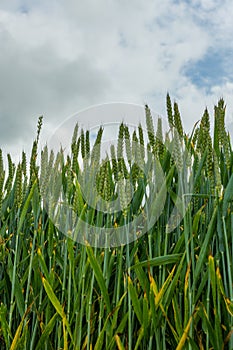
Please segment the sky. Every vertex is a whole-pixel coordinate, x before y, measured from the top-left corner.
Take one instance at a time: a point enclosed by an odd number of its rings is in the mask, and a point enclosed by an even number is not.
[[[36,126],[39,115],[44,115],[42,138],[44,142],[64,120],[78,112],[103,103],[116,102],[140,105],[147,103],[151,109],[163,116],[166,116],[166,95],[168,91],[172,100],[178,102],[186,133],[190,133],[195,122],[200,119],[207,105],[213,122],[213,109],[219,98],[223,97],[227,106],[226,122],[231,132],[233,128],[233,41],[232,0],[189,0],[183,1],[161,0],[88,0],[84,1],[76,0],[39,0],[1,0],[0,5],[0,146],[5,154],[10,151],[14,155],[20,154],[22,149],[29,150],[36,133]]]

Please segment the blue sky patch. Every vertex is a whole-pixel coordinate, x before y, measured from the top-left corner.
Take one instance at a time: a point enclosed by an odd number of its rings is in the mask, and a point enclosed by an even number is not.
[[[25,5],[21,5],[19,9],[19,13],[20,12],[24,14],[28,14],[29,12],[29,8]]]
[[[197,87],[206,88],[207,92],[212,86],[217,85],[221,85],[225,80],[229,80],[232,76],[233,71],[230,65],[228,64],[231,56],[232,58],[232,52],[227,52],[224,50],[219,49],[219,51],[211,50],[205,55],[202,59],[195,62],[186,64],[184,68],[182,73],[190,79]]]

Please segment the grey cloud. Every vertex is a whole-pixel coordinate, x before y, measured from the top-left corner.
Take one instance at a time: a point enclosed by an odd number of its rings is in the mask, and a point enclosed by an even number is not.
[[[86,55],[81,56],[75,60],[69,61],[59,57],[53,49],[46,45],[35,49],[29,52],[19,45],[5,33],[4,42],[2,46],[2,53],[0,57],[0,74],[1,78],[0,87],[0,136],[1,144],[17,143],[17,140],[28,139],[35,127],[37,117],[42,114],[50,114],[50,120],[62,118],[61,113],[69,109],[69,104],[72,105],[71,110],[73,110],[74,101],[76,101],[77,108],[85,99],[94,100],[103,95],[108,87],[109,83],[103,72],[93,65],[90,58]]]

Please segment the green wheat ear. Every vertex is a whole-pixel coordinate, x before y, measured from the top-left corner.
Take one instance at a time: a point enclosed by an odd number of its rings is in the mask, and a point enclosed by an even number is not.
[[[215,183],[216,195],[219,196],[220,196],[222,187],[221,178],[220,170],[218,162],[218,159],[216,154],[214,150],[213,151],[213,156],[214,172]]]
[[[3,198],[3,189],[4,179],[2,175],[0,178],[0,219],[1,217],[2,206]]]
[[[124,132],[125,130],[123,122],[120,125],[118,134],[117,145],[117,157],[118,161],[123,157],[124,141]]]
[[[218,100],[218,105],[219,106],[215,107],[215,119],[217,126],[218,141],[220,149],[221,149],[225,157],[225,162],[227,166],[228,171],[229,170],[231,166],[231,144],[229,135],[226,130],[225,121],[225,116],[226,106],[223,99]]]
[[[66,173],[67,189],[67,194],[69,202],[70,203],[72,197],[73,187],[73,173],[71,169],[71,161],[69,157],[67,157],[67,169]]]
[[[127,198],[126,183],[124,177],[124,175],[120,172],[118,176],[119,178],[118,184],[119,190],[119,195],[120,203],[123,214],[123,216],[126,216],[127,214],[127,204],[128,206]]]
[[[96,185],[97,191],[102,198],[104,197],[104,193],[105,181],[106,177],[107,165],[105,161],[102,161],[102,163],[98,172],[96,175]]]
[[[12,161],[10,154],[7,154],[8,166],[8,177],[5,184],[5,190],[8,192],[6,193],[10,193],[12,185],[15,169],[15,166],[13,162]]]
[[[134,163],[132,166],[131,171],[131,175],[132,183],[135,191],[136,188],[136,186],[139,176],[140,170],[141,170],[137,163]]]
[[[72,137],[71,148],[72,167],[72,171],[77,174],[79,168],[78,165],[78,155],[79,147],[80,137],[79,139],[78,136],[78,123],[75,124],[77,125],[75,125]],[[78,142],[77,139],[77,137],[78,138]]]
[[[20,162],[17,167],[16,175],[15,186],[16,184],[15,201],[16,207],[19,208],[21,207],[23,197],[22,190],[22,168]]]
[[[218,101],[218,105],[214,107],[214,112],[215,132],[215,136],[216,138],[215,143],[217,140],[219,148],[220,147],[223,146],[225,135],[225,112],[226,106],[224,105],[224,101],[225,100],[221,99]]]
[[[210,134],[208,134],[207,137],[207,175],[210,181],[210,185],[213,192],[214,189],[214,179],[213,162],[213,155],[212,140]]]
[[[163,129],[162,131],[162,119],[160,118],[158,118],[158,122],[156,134],[156,142],[155,146],[156,152],[157,155],[160,160],[163,158],[164,150]]]
[[[86,153],[85,140],[84,131],[85,130],[81,129],[81,153],[83,160],[85,157]]]
[[[81,214],[84,206],[84,202],[82,194],[81,187],[78,181],[76,181],[74,197],[73,202],[73,209],[76,215],[77,214],[79,217]]]
[[[167,113],[168,120],[170,128],[172,129],[174,126],[174,122],[173,113],[171,99],[169,94],[167,93],[166,99]]]
[[[72,138],[71,147],[72,149],[72,146],[76,144],[77,143],[78,129],[79,128],[78,123],[76,123],[74,128]]]
[[[229,133],[228,134],[225,130],[225,136],[223,140],[223,146],[224,150],[225,160],[227,167],[228,170],[230,170],[232,163],[231,149],[231,145]]]
[[[76,143],[72,145],[72,171],[76,174],[77,174],[79,170],[78,159],[78,152],[79,148],[78,146],[78,142],[76,142]]]
[[[23,150],[22,155],[22,162],[21,167],[22,165],[22,171],[25,178],[27,174],[27,163],[26,154]]]
[[[206,133],[209,133],[210,131],[210,120],[209,113],[207,108],[206,107],[203,115],[203,116],[201,120],[201,124]]]
[[[114,145],[111,145],[110,148],[111,158],[112,164],[112,168],[113,174],[115,181],[118,181],[118,164],[116,158],[115,148]]]
[[[136,161],[137,157],[137,149],[136,145],[137,145],[139,141],[138,142],[138,138],[135,130],[134,129],[132,136],[132,153],[133,159],[135,159]]]
[[[91,153],[91,164],[99,164],[100,160],[101,142],[103,133],[103,129],[101,126],[98,131],[96,139]]]
[[[110,162],[108,156],[102,161],[102,165],[100,167],[99,171],[96,176],[96,183],[97,191],[102,198],[106,201],[108,201],[112,198],[114,189],[114,184],[112,178],[112,171]]]
[[[145,159],[145,150],[144,139],[143,130],[140,122],[138,128],[139,140],[140,144],[141,148],[140,146],[141,155],[142,159]]]
[[[0,147],[0,176],[1,176],[4,170],[3,161],[2,149]]]
[[[151,148],[153,153],[155,153],[155,136],[153,120],[151,113],[151,112],[148,106],[147,105],[145,106],[146,120],[147,131],[149,142],[149,144]]]
[[[38,145],[39,138],[41,131],[43,123],[43,116],[41,116],[38,118],[37,131],[37,136],[36,141]]]
[[[5,173],[3,163],[2,149],[0,149],[0,216],[1,218],[1,213],[3,197],[3,189],[5,177]]]
[[[141,177],[142,176],[144,167],[144,158],[146,158],[141,156],[143,155],[142,148],[144,151],[144,147],[139,142],[138,136],[137,138],[136,130],[134,130],[132,137],[132,154],[133,164],[131,170],[131,176],[134,189],[136,188],[136,184],[140,176]]]
[[[90,134],[88,129],[86,132],[85,147],[86,145],[86,157],[89,158],[90,156]]]
[[[47,144],[41,152],[41,156],[40,173],[40,190],[42,197],[45,195],[45,191],[46,183],[48,179],[46,176],[46,175],[48,171],[48,149]]]
[[[198,141],[198,147],[200,150],[202,155],[203,154],[204,154],[208,144],[208,140],[210,135],[210,122],[209,113],[207,109],[208,108],[206,108],[203,114],[200,125],[200,137]]]
[[[125,144],[125,148],[127,159],[130,166],[131,164],[131,151],[130,136],[129,129],[127,125],[125,125],[124,128],[124,134]]]
[[[181,145],[180,136],[177,129],[175,127],[174,131],[173,148],[172,153],[172,157],[175,162],[176,166],[178,171],[181,171],[183,167],[182,156],[181,149]]]
[[[195,150],[196,146],[199,133],[199,128],[196,128],[194,133],[193,136],[192,141],[193,147]]]
[[[177,130],[180,137],[182,138],[184,134],[183,129],[181,118],[180,112],[178,106],[178,105],[175,101],[174,103],[174,125]]]
[[[118,168],[120,173],[123,174],[123,175],[125,179],[129,178],[129,173],[124,159],[123,157],[119,159],[118,164]]]

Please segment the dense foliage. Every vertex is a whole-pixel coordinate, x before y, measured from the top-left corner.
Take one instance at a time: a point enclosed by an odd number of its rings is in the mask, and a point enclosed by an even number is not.
[[[120,124],[117,148],[111,147],[110,155],[102,162],[100,152],[103,129],[99,129],[94,146],[90,146],[89,131],[75,129],[71,141],[71,154],[66,156],[61,151],[55,154],[45,146],[38,161],[38,142],[43,120],[39,118],[37,135],[33,145],[29,163],[23,151],[21,163],[15,165],[8,154],[8,170],[4,165],[2,153],[0,149],[0,349],[7,349],[213,349],[233,349],[233,206],[233,156],[230,138],[225,126],[225,103],[221,98],[214,110],[214,127],[211,136],[209,111],[205,110],[201,119],[195,126],[191,135],[185,135],[177,102],[173,104],[167,94],[167,113],[170,130],[164,137],[160,118],[155,131],[152,117],[148,106],[145,107],[147,134],[146,138],[141,126],[131,134],[126,124]],[[148,169],[149,156],[147,152],[158,161],[165,176],[166,196],[162,213],[146,234],[128,244],[110,248],[100,248],[91,244],[84,245],[63,234],[48,214],[53,204],[44,202],[53,187],[59,183],[56,173],[60,175],[62,188],[76,218],[81,217],[83,221],[97,227],[113,224],[117,227],[123,226],[141,213],[147,214],[144,203],[149,179],[141,169]],[[85,163],[89,170],[99,168],[94,178],[97,191],[96,204],[101,197],[108,201],[118,196],[116,183],[120,183],[119,192],[122,211],[108,214],[105,209],[98,211],[86,203],[79,184]],[[185,200],[178,192],[179,175],[184,173],[186,165],[191,168],[193,190],[184,212],[174,227],[168,227],[170,215],[181,213]],[[135,154],[139,165],[132,159]],[[129,194],[128,182],[133,193]],[[151,208],[157,209],[153,201]],[[127,200],[128,195],[132,197],[132,201]],[[62,214],[56,209],[56,215]]]

